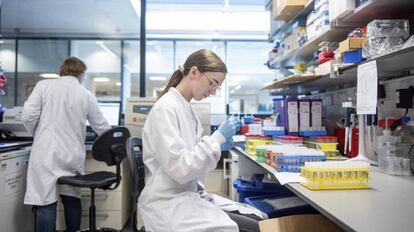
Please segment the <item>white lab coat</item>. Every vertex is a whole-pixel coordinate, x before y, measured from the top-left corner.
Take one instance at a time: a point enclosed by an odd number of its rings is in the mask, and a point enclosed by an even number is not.
[[[210,171],[214,170],[221,155],[219,141],[223,142],[224,137],[219,133],[201,138],[202,132],[202,126],[199,119],[194,113],[189,102],[173,87],[155,103],[147,118],[142,132],[145,170],[145,187],[139,199],[139,205],[146,230],[153,232],[219,232],[235,232],[239,231],[236,223],[231,220],[225,212],[213,204],[201,198],[197,191],[197,181]]]
[[[80,193],[80,189],[57,184],[57,179],[62,176],[71,176],[84,173],[85,149],[86,120],[88,120],[93,130],[99,134],[110,128],[110,126],[103,116],[97,104],[96,98],[85,88],[81,85],[76,77],[68,76],[64,76],[54,80],[45,80],[38,82],[30,96],[25,103],[22,118],[26,128],[34,135],[34,139],[31,151],[27,176],[27,182],[24,203],[30,205],[46,205],[57,202],[59,194],[79,197]]]

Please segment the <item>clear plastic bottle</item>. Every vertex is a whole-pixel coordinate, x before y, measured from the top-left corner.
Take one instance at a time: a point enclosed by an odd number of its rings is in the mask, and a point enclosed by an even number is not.
[[[391,155],[395,155],[396,151],[396,147],[397,137],[391,135],[391,130],[387,129],[383,131],[383,135],[378,137],[377,141],[378,161],[378,167],[383,170],[386,170],[387,166],[386,159],[386,157]]]

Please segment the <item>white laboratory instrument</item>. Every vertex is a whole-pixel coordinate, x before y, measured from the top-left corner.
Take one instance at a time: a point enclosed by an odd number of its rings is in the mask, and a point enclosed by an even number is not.
[[[142,138],[142,129],[146,120],[147,116],[156,100],[155,98],[149,98],[131,97],[127,99],[125,111],[125,125],[129,130],[132,136],[137,136]],[[210,105],[209,103],[192,102],[191,105],[195,113],[199,118],[203,127],[203,135],[210,135],[211,128]]]
[[[131,136],[137,136],[141,138],[142,138],[142,130],[147,116],[156,100],[155,98],[145,98],[135,97],[131,97],[127,99],[125,111],[125,125],[129,130],[131,134]]]
[[[32,232],[34,227],[34,216],[31,210],[31,207],[23,204],[23,200],[25,192],[26,180],[26,175],[28,164],[30,151],[30,147],[26,147],[18,150],[0,153],[0,227],[0,231],[15,232]],[[21,223],[23,219],[25,223]]]
[[[359,152],[357,156],[346,161],[361,161],[366,162],[371,164],[372,163],[374,164],[375,162],[368,158],[366,151],[365,145],[365,115],[361,114],[358,115],[359,125],[359,147],[358,152]]]
[[[28,132],[23,123],[22,120],[23,107],[14,107],[6,110],[3,115],[3,121],[0,125],[0,130],[6,130],[11,132],[17,137],[21,138],[25,138],[32,137],[32,134]]]

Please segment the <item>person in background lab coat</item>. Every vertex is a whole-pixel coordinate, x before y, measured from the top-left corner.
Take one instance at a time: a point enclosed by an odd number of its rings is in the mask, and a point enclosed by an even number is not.
[[[103,116],[98,106],[96,98],[85,88],[81,84],[86,68],[84,62],[74,57],[67,58],[60,68],[60,78],[52,80],[45,80],[38,82],[30,96],[24,105],[22,119],[28,131],[32,133],[34,137],[27,175],[27,183],[24,204],[36,206],[36,232],[53,232],[55,227],[57,202],[59,195],[64,206],[66,227],[68,232],[80,230],[81,214],[80,190],[69,186],[57,184],[57,179],[62,176],[73,176],[84,173],[86,120],[88,120],[93,130],[99,134],[111,128]]]
[[[210,171],[214,170],[221,156],[221,146],[232,142],[231,138],[235,133],[236,122],[234,118],[227,119],[211,136],[202,136],[202,126],[199,119],[191,108],[190,102],[193,98],[198,101],[203,99],[216,92],[224,81],[227,71],[225,64],[215,53],[209,50],[202,49],[191,54],[182,66],[174,72],[162,95],[154,105],[147,118],[142,132],[143,146],[143,156],[145,167],[145,186],[139,198],[139,205],[146,230],[153,232],[213,232],[217,231],[224,232],[239,232],[239,226],[220,208],[202,197],[197,191],[197,181],[202,178]]]

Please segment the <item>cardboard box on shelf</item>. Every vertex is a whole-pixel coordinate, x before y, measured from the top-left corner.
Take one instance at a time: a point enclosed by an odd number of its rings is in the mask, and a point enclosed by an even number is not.
[[[277,218],[259,221],[260,232],[335,232],[344,231],[323,216],[319,214],[309,214],[307,215],[296,215]]]
[[[330,21],[332,21],[338,18],[340,18],[347,14],[351,12],[355,9],[355,0],[343,0],[339,1],[335,0],[329,0],[329,15]]]
[[[329,74],[332,78],[335,75],[334,72],[335,71],[333,66],[337,63],[335,60],[331,60],[329,61],[324,63],[317,66],[319,67],[315,68],[315,75],[319,75],[324,76],[322,75],[327,75]]]
[[[308,2],[310,0],[273,0],[272,5],[272,14],[274,19],[276,20],[280,20],[287,21],[295,17],[297,13],[299,13],[305,6]]]
[[[363,48],[364,44],[365,44],[366,40],[365,38],[356,38],[350,37],[345,40],[339,43],[339,47],[340,53],[345,53],[343,52],[351,51],[356,49]]]

